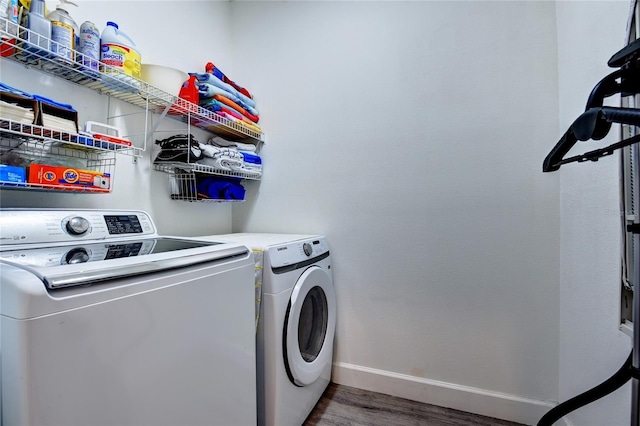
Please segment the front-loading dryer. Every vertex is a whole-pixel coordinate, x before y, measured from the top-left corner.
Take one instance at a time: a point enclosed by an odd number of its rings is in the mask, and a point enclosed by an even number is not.
[[[253,250],[256,266],[256,284],[261,290],[259,314],[256,343],[258,424],[268,426],[300,426],[315,406],[330,381],[333,356],[333,347],[336,319],[336,298],[332,277],[330,253],[327,238],[323,236],[283,234],[257,234],[237,233],[208,237],[220,241],[231,241],[245,245]]]

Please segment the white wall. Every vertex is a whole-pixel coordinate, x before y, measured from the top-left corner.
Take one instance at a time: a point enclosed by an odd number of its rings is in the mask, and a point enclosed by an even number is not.
[[[563,401],[601,382],[616,372],[626,359],[631,348],[631,339],[619,330],[620,274],[619,156],[617,153],[596,163],[571,164],[563,166],[559,172],[561,185],[560,208],[561,221],[560,354],[559,397]],[[624,45],[630,1],[605,1],[601,2],[557,2],[560,124],[563,132],[584,110],[588,95],[595,84],[614,69],[607,67],[607,60]],[[610,395],[573,413],[568,418],[576,425],[584,426],[617,425],[628,425],[630,420],[630,384]],[[618,141],[619,129],[615,127],[603,143],[590,142],[579,144],[570,155],[591,150]],[[608,100],[610,104],[619,105],[619,97]]]
[[[293,2],[149,2],[81,1],[81,7],[72,13],[79,23],[88,18],[102,28],[107,20],[115,20],[139,45],[144,62],[161,63],[194,72],[210,60],[255,93],[268,139],[263,154],[266,172],[262,181],[249,187],[248,202],[236,206],[169,201],[166,175],[150,170],[151,150],[135,165],[128,157],[118,159],[114,193],[107,195],[79,195],[2,191],[0,206],[105,207],[140,208],[151,212],[164,234],[197,235],[230,231],[254,231],[320,233],[330,238],[339,303],[335,377],[337,382],[532,424],[556,401],[563,400],[607,377],[626,357],[630,342],[616,330],[618,261],[617,216],[617,165],[614,157],[591,166],[571,165],[554,174],[541,173],[542,159],[581,109],[592,85],[606,72],[605,60],[622,45],[627,2]],[[37,83],[19,67],[2,61],[0,78],[7,83],[48,95],[71,96],[68,86],[42,76]],[[578,424],[611,424],[601,419],[627,420],[628,396],[624,391],[571,417]],[[81,89],[70,99],[89,120],[105,114],[104,98]]]
[[[68,8],[78,25],[87,20],[94,22],[101,31],[109,20],[115,21],[136,43],[141,53],[143,62],[172,66],[187,71],[203,71],[207,61],[214,60],[225,71],[225,65],[231,66],[231,51],[229,47],[229,3],[190,1],[170,2],[126,1],[100,1],[87,0],[78,2],[79,8]],[[166,174],[152,170],[151,162],[158,152],[152,145],[135,165],[130,157],[117,156],[111,194],[74,194],[15,191],[1,191],[0,206],[5,207],[32,207],[109,208],[141,209],[150,212],[162,234],[195,235],[229,232],[231,228],[231,204],[190,203],[170,200],[169,180]],[[24,66],[2,60],[0,78],[3,82],[30,92],[42,94],[74,105],[78,111],[81,125],[88,120],[104,122],[107,116],[108,97],[98,95],[93,91],[43,75],[25,72]],[[166,119],[159,129],[168,131],[158,133],[155,138],[164,138],[171,134],[184,133],[186,128],[180,123]],[[135,115],[127,123],[126,134],[139,135],[144,131],[144,115]],[[110,114],[136,110],[113,99]],[[46,4],[51,11],[58,2],[50,1]],[[216,40],[204,44],[203,40]],[[135,143],[141,144],[139,137]]]
[[[542,174],[542,160],[559,136],[555,5],[551,2],[236,2],[232,10],[235,52],[244,52],[234,57],[235,76],[255,90],[268,138],[263,153],[266,174],[248,203],[234,207],[234,231],[326,233],[333,251],[335,283],[339,300],[335,381],[528,423],[536,421],[558,397],[559,174]]]

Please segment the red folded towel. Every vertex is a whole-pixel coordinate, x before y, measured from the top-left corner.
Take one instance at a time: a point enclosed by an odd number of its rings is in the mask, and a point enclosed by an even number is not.
[[[233,101],[226,97],[221,95],[216,94],[212,97],[216,100],[232,108],[243,115],[248,118],[252,121],[256,123],[259,121],[259,117],[254,115],[250,113]]]

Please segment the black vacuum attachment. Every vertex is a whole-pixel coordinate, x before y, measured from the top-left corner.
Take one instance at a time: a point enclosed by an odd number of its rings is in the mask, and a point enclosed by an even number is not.
[[[608,107],[603,106],[605,99],[616,94],[624,96],[630,96],[640,93],[640,38],[627,46],[612,56],[608,63],[610,67],[619,68],[596,84],[590,93],[584,113],[577,118],[546,157],[543,164],[543,172],[550,172],[558,170],[562,164],[591,160],[596,161],[603,156],[612,154],[617,149],[636,143],[640,140],[640,136],[632,136],[608,147],[565,159],[564,157],[578,141],[597,140],[603,139],[608,133],[613,123],[627,124],[634,126],[640,126],[640,109]]]

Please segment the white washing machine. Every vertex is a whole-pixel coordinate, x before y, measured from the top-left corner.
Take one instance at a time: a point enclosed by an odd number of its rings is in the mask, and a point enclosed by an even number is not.
[[[257,380],[258,424],[268,426],[300,426],[312,410],[330,382],[336,319],[336,297],[333,283],[329,247],[326,237],[309,235],[236,233],[207,237],[215,240],[232,241],[246,245],[253,250],[258,270],[263,272],[255,277],[257,285],[261,284],[262,292],[257,333]]]
[[[22,425],[56,426],[121,425],[250,425],[256,423],[256,377],[254,299],[254,263],[250,251],[242,244],[160,236],[147,213],[136,211],[77,210],[0,210],[0,424],[5,426]]]

